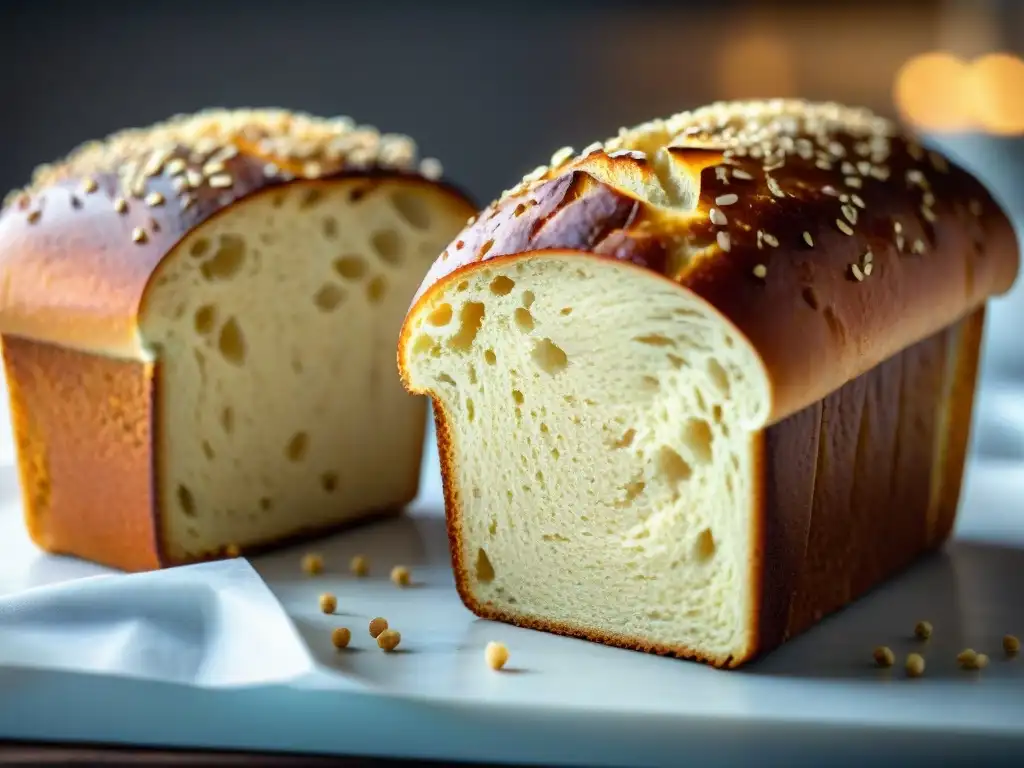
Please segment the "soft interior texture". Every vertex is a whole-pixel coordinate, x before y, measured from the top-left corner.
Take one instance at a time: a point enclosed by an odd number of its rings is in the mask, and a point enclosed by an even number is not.
[[[435,395],[446,416],[451,438],[450,479],[457,495],[457,525],[463,581],[474,600],[512,617],[539,620],[604,639],[719,660],[744,654],[750,642],[754,602],[754,433],[768,408],[768,385],[761,362],[747,342],[699,298],[663,279],[617,261],[558,253],[485,264],[437,288],[411,319],[406,352],[411,387]]]
[[[271,542],[302,531],[332,525],[404,504],[415,495],[425,419],[424,401],[405,394],[395,372],[395,345],[402,320],[422,273],[465,222],[465,209],[449,195],[421,183],[348,181],[332,183],[300,183],[267,192],[232,207],[188,236],[164,261],[147,295],[141,326],[144,345],[158,355],[157,467],[159,504],[167,554],[174,558],[193,557],[230,548]]]

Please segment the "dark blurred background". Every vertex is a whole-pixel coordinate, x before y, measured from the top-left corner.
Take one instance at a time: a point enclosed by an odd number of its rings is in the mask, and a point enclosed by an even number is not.
[[[0,3],[0,190],[24,184],[36,163],[56,158],[83,140],[208,106],[282,106],[327,115],[347,114],[386,130],[413,134],[426,154],[441,158],[449,176],[484,204],[566,143],[579,147],[614,133],[620,127],[720,99],[794,95],[860,104],[909,122],[982,176],[1021,223],[1024,217],[1024,0],[749,2],[649,2],[369,0],[359,3],[323,0],[233,1],[96,0],[75,2],[6,0]],[[1024,329],[1024,289],[993,308],[985,375],[1024,378],[1024,346],[1015,339]]]

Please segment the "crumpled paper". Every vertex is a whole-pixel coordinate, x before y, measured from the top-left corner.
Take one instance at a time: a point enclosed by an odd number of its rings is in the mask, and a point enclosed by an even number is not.
[[[52,669],[143,679],[210,688],[242,687],[288,682],[310,671],[314,663],[306,646],[280,603],[246,559],[234,559],[137,574],[103,575],[32,589],[0,598],[0,670],[6,667]]]

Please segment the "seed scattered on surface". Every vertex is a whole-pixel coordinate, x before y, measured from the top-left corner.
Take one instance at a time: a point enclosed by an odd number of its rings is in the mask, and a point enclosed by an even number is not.
[[[171,160],[166,164],[165,169],[166,173],[170,176],[175,176],[181,173],[186,169],[187,165],[186,161],[182,158],[178,157]]]
[[[574,151],[571,146],[564,146],[555,152],[550,159],[550,166],[553,168],[558,168],[572,157],[573,157]]]
[[[841,209],[844,217],[852,224],[856,224],[858,216],[857,215],[857,210],[853,206],[849,205],[843,205]]]
[[[116,212],[120,214],[125,214],[128,210],[128,203],[124,198],[118,197],[113,202],[113,207]]]
[[[728,222],[728,220],[724,213],[717,208],[711,208],[709,212],[709,217],[712,224],[716,226],[725,226]]]
[[[1019,638],[1013,635],[1008,634],[1003,637],[1002,643],[1004,651],[1007,655],[1016,655],[1020,650],[1021,644]]]
[[[924,673],[925,667],[925,660],[920,654],[912,653],[907,656],[905,664],[905,670],[908,677],[914,678],[919,677]]]
[[[158,192],[152,192],[145,197],[145,204],[151,207],[155,207],[163,205],[165,201],[164,196]]]
[[[914,631],[915,637],[920,640],[926,640],[930,638],[933,631],[933,627],[931,623],[927,621],[919,621],[915,626]]]
[[[852,194],[849,199],[858,207],[862,209],[866,207],[864,202],[860,196],[856,194]]]
[[[806,231],[804,231],[802,236],[804,241],[809,247],[813,247],[814,245],[813,239],[810,233]]]
[[[144,229],[140,227],[135,227],[132,231],[132,241],[138,244],[145,244],[148,240],[148,235]]]
[[[27,215],[27,220],[31,225],[39,221],[41,217],[41,211],[38,209],[32,209]]]
[[[739,199],[737,194],[733,193],[728,193],[728,194],[717,196],[715,200],[716,205],[725,206],[735,204]]]
[[[873,658],[877,666],[885,668],[892,667],[895,662],[895,658],[894,654],[890,648],[885,646],[879,646],[873,650]]]
[[[338,627],[333,630],[331,637],[332,643],[335,648],[340,649],[346,648],[349,644],[351,639],[351,631],[345,627]]]
[[[724,252],[729,252],[731,248],[731,239],[728,232],[720,231],[717,233],[716,240],[718,245]]]
[[[319,598],[319,603],[321,611],[326,614],[333,614],[337,607],[337,599],[335,595],[331,593],[322,593]]]
[[[862,180],[858,177],[850,176],[852,177],[848,177],[843,181],[846,185],[852,188],[858,188],[858,189],[862,187]]]
[[[84,192],[88,194],[95,192],[98,188],[98,184],[93,178],[87,178],[82,181],[81,187]]]
[[[763,235],[763,241],[767,244],[772,247],[778,247],[779,243],[778,239],[770,233],[765,232]]]
[[[922,216],[930,223],[934,223],[937,219],[935,214],[930,208],[922,206],[921,210]]]
[[[732,174],[734,178],[742,180],[752,180],[752,175],[745,171],[741,169],[735,169]]]
[[[319,554],[313,553],[309,553],[304,555],[301,561],[301,567],[303,572],[308,575],[319,575],[323,570],[323,558]]]
[[[961,668],[968,670],[977,669],[977,662],[979,654],[970,648],[966,648],[957,655],[956,659]]]
[[[383,632],[388,629],[388,621],[382,617],[376,617],[369,622],[369,633],[371,637],[376,638]]]
[[[777,180],[773,177],[767,175],[766,180],[767,186],[771,194],[776,197],[784,197],[785,194]]]
[[[392,582],[398,586],[409,586],[411,579],[411,575],[409,569],[404,566],[395,566],[392,570],[390,576]]]
[[[853,231],[851,227],[844,221],[840,219],[836,219],[836,225],[839,230],[845,234],[849,236],[853,236]]]
[[[366,557],[359,555],[355,555],[350,562],[350,570],[355,576],[360,577],[366,576],[369,571],[369,563]]]
[[[209,177],[209,183],[212,188],[226,188],[231,187],[233,183],[231,177],[225,174],[220,174]]]
[[[392,652],[397,648],[401,640],[401,636],[398,631],[390,629],[386,629],[379,634],[376,639],[379,647],[386,652]]]
[[[913,253],[919,255],[925,253],[926,247],[924,241],[920,239],[916,239],[913,243],[911,249]]]
[[[861,268],[858,264],[855,263],[850,265],[850,270],[854,279],[860,282],[864,280],[864,274]]]
[[[754,276],[760,279],[764,279],[767,274],[767,269],[766,265],[762,264],[758,264],[754,266],[753,271]]]
[[[505,666],[509,658],[509,651],[506,645],[502,643],[493,641],[488,643],[485,649],[485,658],[488,665],[492,670],[500,670]]]

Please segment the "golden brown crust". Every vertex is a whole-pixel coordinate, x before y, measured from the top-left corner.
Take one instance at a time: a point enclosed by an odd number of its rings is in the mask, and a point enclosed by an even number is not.
[[[934,152],[927,152],[885,120],[854,110],[794,101],[719,106],[675,117],[656,128],[673,147],[661,156],[626,153],[650,140],[643,131],[626,132],[590,154],[541,170],[472,221],[435,263],[420,288],[419,297],[446,274],[495,257],[549,248],[572,249],[630,261],[672,278],[716,307],[753,342],[770,372],[773,388],[772,422],[795,413],[907,347],[963,317],[986,300],[1009,289],[1018,272],[1019,256],[1013,229],[1004,212],[976,179]],[[699,179],[699,197],[691,203],[665,192],[669,184],[660,182],[667,167]],[[637,185],[654,193],[638,194]]]
[[[136,329],[139,307],[153,271],[184,234],[238,200],[264,188],[292,181],[387,175],[408,177],[411,183],[433,182],[440,170],[435,160],[417,161],[415,145],[407,137],[388,135],[343,120],[327,121],[281,111],[218,111],[178,118],[147,129],[120,132],[103,142],[85,145],[60,164],[40,168],[31,187],[13,194],[0,217],[0,332],[114,356],[145,358]]]

